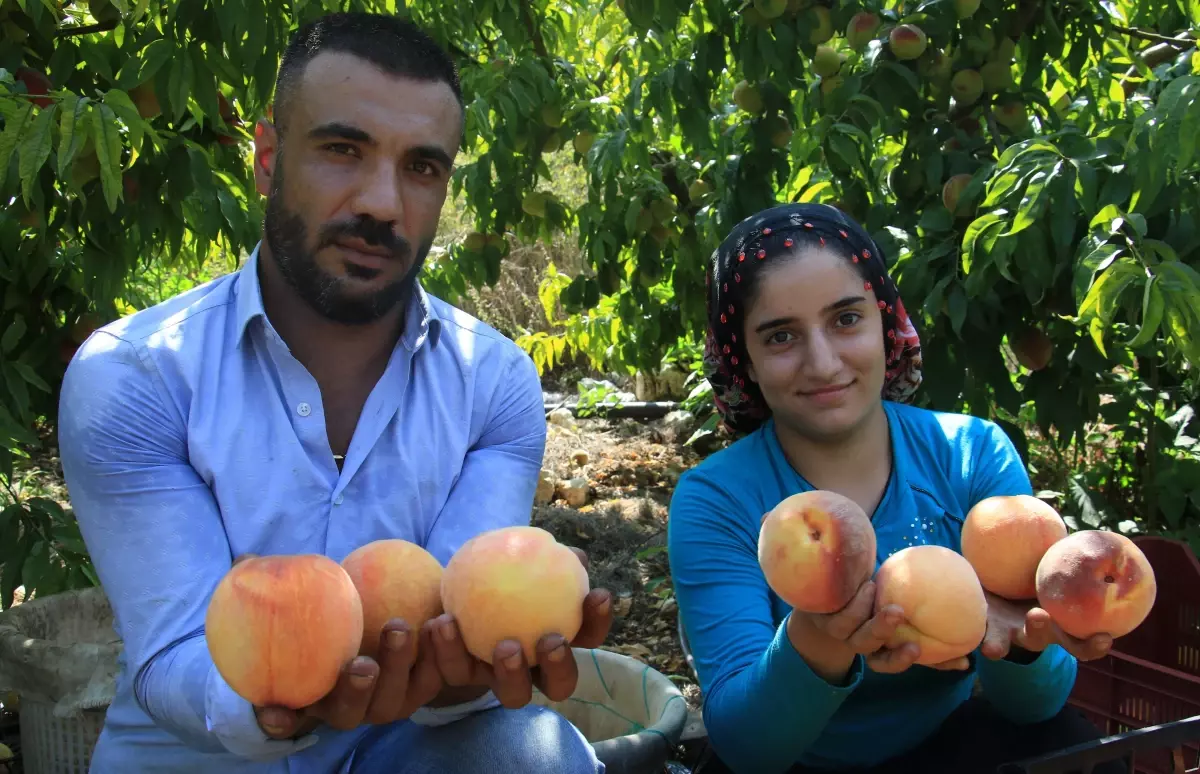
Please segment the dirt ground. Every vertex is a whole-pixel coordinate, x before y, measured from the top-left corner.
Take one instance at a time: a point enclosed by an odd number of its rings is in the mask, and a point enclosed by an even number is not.
[[[574,509],[558,498],[549,505],[534,507],[533,524],[547,529],[560,541],[588,552],[593,585],[609,588],[617,598],[617,616],[605,647],[641,660],[674,680],[694,707],[700,697],[678,642],[676,606],[666,553],[667,505],[680,473],[698,463],[698,454],[660,429],[657,422],[613,421],[580,419],[575,430],[550,425],[544,466],[560,479],[583,477],[589,481],[589,503]],[[575,457],[586,451],[587,463],[579,466]]]

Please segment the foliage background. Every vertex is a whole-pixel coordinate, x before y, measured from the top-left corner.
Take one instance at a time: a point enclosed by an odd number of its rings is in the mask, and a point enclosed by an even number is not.
[[[343,7],[409,14],[435,34],[459,59],[468,104],[467,141],[426,283],[517,339],[549,377],[569,369],[627,377],[675,362],[696,372],[704,313],[703,261],[738,220],[778,201],[833,202],[864,222],[883,246],[922,334],[927,366],[926,406],[994,418],[1015,438],[1039,486],[1076,525],[1171,534],[1200,546],[1200,451],[1195,410],[1200,343],[1200,57],[1198,0],[855,2],[851,0],[623,0],[596,4],[579,0],[430,0],[406,9],[393,1],[2,0],[0,10],[0,448],[0,607],[19,585],[44,593],[95,582],[63,493],[47,489],[58,383],[74,349],[92,328],[235,268],[258,238],[262,209],[249,172],[250,125],[268,112],[278,56],[296,24]],[[903,24],[919,26],[928,42],[918,58],[889,43],[890,30]],[[694,372],[686,405],[718,436],[703,380]],[[857,35],[854,23],[865,12],[880,19],[874,35]]]

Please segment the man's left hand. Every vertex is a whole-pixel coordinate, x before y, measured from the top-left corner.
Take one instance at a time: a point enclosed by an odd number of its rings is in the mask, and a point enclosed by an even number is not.
[[[596,588],[584,598],[582,627],[569,644],[560,634],[545,635],[537,645],[536,664],[528,664],[520,644],[512,639],[496,644],[491,665],[469,654],[453,616],[447,613],[426,623],[431,630],[439,669],[446,684],[450,686],[477,686],[490,688],[502,705],[510,709],[521,708],[530,702],[534,685],[552,701],[564,700],[573,694],[578,680],[578,669],[570,648],[595,648],[602,644],[607,636],[613,620],[612,597],[608,590]],[[589,563],[586,554],[578,548],[572,548],[586,569]]]
[[[1112,645],[1112,636],[1105,634],[1097,634],[1085,639],[1079,639],[1066,634],[1053,621],[1049,613],[1032,602],[1014,602],[985,591],[988,605],[988,613],[986,633],[980,651],[985,657],[995,660],[1006,658],[1014,647],[1036,654],[1057,643],[1082,662],[1093,660],[1106,656]]]

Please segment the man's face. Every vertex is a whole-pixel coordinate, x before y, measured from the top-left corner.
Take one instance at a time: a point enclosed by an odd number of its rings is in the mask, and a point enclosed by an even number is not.
[[[259,192],[268,196],[264,238],[281,273],[307,303],[328,319],[345,324],[364,324],[380,318],[397,304],[406,301],[434,238],[460,139],[461,109],[450,86],[443,82],[421,82],[384,73],[369,62],[345,53],[324,53],[309,62],[290,101],[282,145],[272,125],[262,124],[256,138],[255,174]]]

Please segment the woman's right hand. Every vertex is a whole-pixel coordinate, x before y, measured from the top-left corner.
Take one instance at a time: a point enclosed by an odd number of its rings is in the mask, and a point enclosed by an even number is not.
[[[788,622],[788,635],[793,645],[814,671],[832,683],[842,683],[856,655],[863,655],[868,668],[879,673],[898,674],[912,666],[920,656],[920,646],[914,642],[908,642],[896,648],[888,648],[887,643],[905,619],[904,611],[897,605],[889,605],[875,612],[876,583],[868,579],[859,588],[849,603],[839,611],[829,614],[814,614],[793,611]],[[931,668],[947,670],[962,670],[970,667],[967,659],[963,657],[935,665]]]

